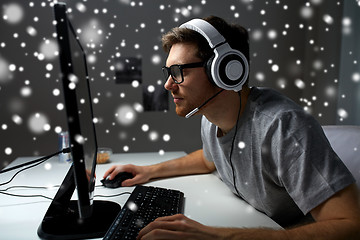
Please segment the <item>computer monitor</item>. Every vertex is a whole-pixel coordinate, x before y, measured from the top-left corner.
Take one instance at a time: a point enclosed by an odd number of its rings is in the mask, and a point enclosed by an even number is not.
[[[67,15],[65,3],[56,3],[54,8],[61,72],[65,102],[69,136],[72,159],[73,162],[46,214],[38,230],[38,234],[41,238],[48,239],[78,239],[98,237],[102,237],[106,232],[115,218],[121,207],[117,203],[106,201],[94,201],[95,177],[97,150],[97,144],[95,128],[93,121],[93,113],[86,59],[85,53]],[[77,200],[71,200],[76,187],[77,191]]]

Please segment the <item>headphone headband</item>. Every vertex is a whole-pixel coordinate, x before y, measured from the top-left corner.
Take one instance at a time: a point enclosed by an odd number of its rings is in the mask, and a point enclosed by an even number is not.
[[[193,19],[181,25],[180,28],[185,28],[193,30],[200,33],[201,35],[205,37],[209,44],[212,49],[219,45],[220,44],[226,42],[226,40],[211,24],[206,21],[202,19]]]

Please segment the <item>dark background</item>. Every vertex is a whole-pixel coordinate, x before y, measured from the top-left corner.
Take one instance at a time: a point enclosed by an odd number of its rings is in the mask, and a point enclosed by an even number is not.
[[[162,90],[164,82],[161,70],[166,58],[160,43],[161,35],[191,18],[217,15],[229,21],[241,24],[249,30],[251,59],[250,85],[272,87],[284,93],[302,106],[323,124],[360,124],[359,107],[360,100],[359,73],[359,19],[360,13],[359,0],[340,1],[310,0],[306,1],[278,0],[265,1],[253,0],[145,0],[141,1],[119,0],[99,0],[75,1],[67,1],[72,22],[87,53],[93,103],[99,147],[112,147],[114,152],[177,151],[191,152],[201,147],[200,134],[200,116],[187,119],[178,117],[174,111],[174,104]],[[0,169],[8,164],[19,156],[34,156],[50,154],[58,150],[58,132],[67,130],[59,72],[52,1],[6,1],[1,1],[0,44]],[[122,62],[127,59],[136,64],[135,73],[131,73],[124,83],[119,78],[124,75]]]

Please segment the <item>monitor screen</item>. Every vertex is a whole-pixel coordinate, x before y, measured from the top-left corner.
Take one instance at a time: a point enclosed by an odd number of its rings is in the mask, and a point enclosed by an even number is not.
[[[54,5],[55,11],[57,37],[59,45],[59,53],[61,61],[61,67],[63,87],[67,117],[69,136],[73,162],[75,170],[75,179],[78,193],[80,212],[81,217],[85,218],[91,215],[91,208],[94,189],[97,146],[93,116],[86,61],[86,56],[78,38],[71,24],[66,15],[66,6],[63,4]]]
[[[109,201],[93,201],[95,184],[95,174],[97,151],[97,142],[93,117],[92,105],[85,53],[77,36],[67,16],[66,7],[65,3],[55,3],[54,9],[56,24],[56,31],[59,48],[59,56],[61,71],[61,75],[66,111],[70,144],[72,158],[73,162],[59,189],[47,211],[43,220],[38,230],[38,234],[41,238],[48,239],[77,239],[97,237],[103,236],[120,210],[120,206],[116,203]],[[76,188],[77,190],[77,200],[70,200]]]

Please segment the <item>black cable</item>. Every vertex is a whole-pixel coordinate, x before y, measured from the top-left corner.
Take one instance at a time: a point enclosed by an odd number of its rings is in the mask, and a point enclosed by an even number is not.
[[[41,197],[52,201],[54,199],[43,195],[25,195],[15,194],[4,192],[4,190],[0,190],[0,194],[2,194],[15,197]],[[131,194],[131,192],[124,192],[122,193],[121,193],[113,195],[95,195],[94,198],[99,197],[103,197],[108,198],[120,196],[126,194],[132,195]]]
[[[24,186],[18,185],[20,186],[11,186],[5,189],[0,189],[0,191],[4,191],[2,192],[8,191],[15,188],[36,189],[41,189],[50,190],[52,188],[56,188],[60,187],[60,185],[56,185],[47,187],[39,186]]]
[[[59,185],[55,185],[46,187],[44,186],[31,186],[19,185],[17,186],[11,186],[5,189],[0,189],[0,191],[4,192],[7,191],[8,191],[15,188],[22,188],[35,189],[39,189],[52,190],[52,188],[57,188],[61,186]],[[104,187],[103,185],[96,185],[95,188]]]
[[[122,193],[121,193],[113,195],[94,195],[94,199],[96,197],[110,197],[108,198],[112,197],[115,197],[120,196],[126,194],[132,195],[131,194],[131,192],[124,192]]]
[[[17,169],[18,168],[26,166],[32,164],[31,166],[24,168],[20,170],[13,175],[9,181],[2,183],[0,183],[0,187],[9,183],[20,173],[24,171],[39,165],[43,163],[54,156],[55,156],[61,153],[66,153],[70,152],[71,148],[65,148],[65,149],[47,156],[28,162],[21,164],[15,166],[4,170],[0,171],[0,174]],[[7,193],[8,190],[15,188],[19,188],[40,189],[49,189],[49,187],[45,187],[39,186],[41,187],[33,186],[11,186],[7,188],[2,190],[0,188],[0,194],[17,197],[41,197],[49,200],[53,200],[54,199],[43,195],[21,195],[17,194]],[[93,197],[113,197],[120,196],[126,194],[132,194],[129,192],[124,192],[119,194],[111,195],[96,195]],[[60,187],[59,185],[55,185],[51,187]],[[100,187],[103,185],[98,185],[94,187]]]
[[[70,152],[70,148],[65,148],[63,150],[47,156],[25,163],[0,171],[0,174],[3,173],[22,167],[32,164],[34,164],[34,165],[24,168],[15,173],[9,181],[2,183],[0,183],[0,187],[9,183],[20,173],[28,169],[32,168],[41,164],[54,156],[55,156],[61,153],[65,153]]]
[[[231,147],[229,161],[231,166],[233,178],[234,187],[238,195],[238,196],[242,197],[242,196],[239,192],[236,186],[236,181],[235,172],[232,161],[232,155],[234,147],[235,140],[238,130],[238,124],[241,112],[242,104],[241,98],[241,94],[239,90],[240,101],[240,105],[235,128],[235,132],[233,137]]]
[[[39,189],[46,189],[60,187],[59,185],[55,185],[50,187],[36,186],[12,186],[5,189],[0,190],[0,194],[2,194],[15,197],[41,197],[49,200],[53,200],[54,199],[43,195],[24,195],[8,193],[6,192],[10,190],[11,189],[16,188],[20,188]],[[132,195],[131,194],[131,192],[123,192],[118,194],[112,195],[94,195],[94,199],[96,197],[103,197],[108,198],[120,196],[126,194]],[[103,185],[98,185],[94,187],[103,187]]]
[[[16,166],[1,170],[0,173],[1,174],[9,171],[14,170],[21,167],[25,166],[42,161],[45,159],[48,160],[48,159],[61,153],[69,153],[71,149],[70,148],[66,148],[62,150],[47,156],[43,157],[40,158],[32,161],[17,165]]]
[[[1,189],[0,191],[0,194],[9,195],[9,196],[18,197],[41,197],[49,200],[53,200],[54,199],[43,195],[25,195],[13,194],[5,192],[4,193]]]
[[[9,181],[2,183],[0,183],[0,187],[1,186],[5,185],[9,183],[20,173],[24,171],[39,165],[48,160],[48,158],[44,159],[41,159],[43,160],[33,165],[20,170],[13,175]]]

